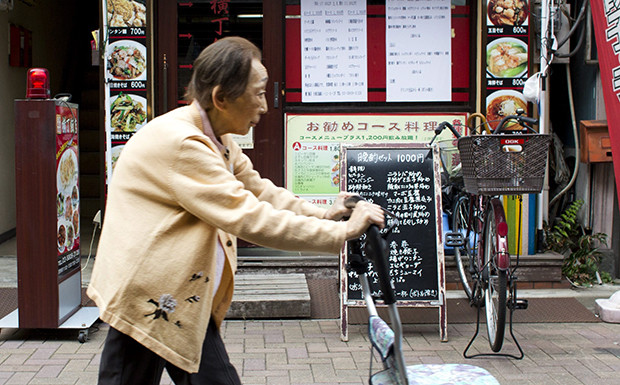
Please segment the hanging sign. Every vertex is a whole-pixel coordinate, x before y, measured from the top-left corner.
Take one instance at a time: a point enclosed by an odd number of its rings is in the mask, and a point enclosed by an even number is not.
[[[507,6],[505,1],[495,0],[487,0],[487,10],[486,73],[486,88],[487,92],[486,105],[486,117],[491,127],[495,128],[504,116],[514,114],[520,108],[527,112],[527,103],[522,93],[522,89],[529,72],[529,13],[530,5],[528,0],[514,0]]]
[[[146,38],[146,0],[109,0],[104,2],[107,17],[104,18],[104,42],[105,56],[104,60],[105,70],[105,111],[106,133],[106,181],[109,183],[115,164],[125,144],[147,121],[147,84],[148,76]]]
[[[604,97],[611,148],[618,196],[620,200],[620,162],[617,158],[620,153],[620,104],[620,60],[618,55],[620,51],[620,5],[619,1],[603,0],[591,0],[593,23],[595,33],[602,86]]]

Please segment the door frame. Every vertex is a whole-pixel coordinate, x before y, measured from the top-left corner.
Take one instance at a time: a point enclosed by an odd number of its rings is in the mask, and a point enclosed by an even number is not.
[[[284,87],[284,38],[285,0],[263,1],[263,63],[269,72],[269,81],[267,87],[267,99],[269,110],[267,114],[262,117],[261,121],[254,129],[254,149],[243,150],[251,159],[256,170],[265,178],[269,179],[278,186],[284,186],[284,120],[283,107],[284,99],[282,91]],[[160,115],[177,107],[177,96],[178,82],[175,71],[178,67],[177,52],[177,2],[160,0],[154,2],[155,7],[156,31],[153,35],[155,42],[155,49],[154,94],[156,99],[154,103],[154,116]]]

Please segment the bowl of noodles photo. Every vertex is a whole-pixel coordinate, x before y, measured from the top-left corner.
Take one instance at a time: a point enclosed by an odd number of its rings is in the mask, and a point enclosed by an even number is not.
[[[528,2],[527,0],[489,0],[487,4],[487,15],[489,20],[493,25],[500,26],[518,26],[527,24],[527,20],[529,15]]]
[[[140,96],[132,94],[127,94],[122,92],[111,98],[110,111],[110,124],[113,132],[136,132],[145,124],[147,119],[146,110],[146,99]]]
[[[487,63],[487,73],[494,77],[503,78],[509,78],[520,77],[528,70],[528,49],[526,43],[515,38],[506,37],[494,40],[487,45],[486,57]]]
[[[107,72],[111,80],[146,80],[146,50],[145,46],[137,42],[128,40],[120,40],[110,44],[107,58]]]
[[[489,125],[492,129],[496,128],[504,117],[510,115],[515,115],[518,109],[522,109],[527,113],[527,103],[522,93],[514,90],[500,90],[491,94],[487,97],[486,118]],[[504,126],[505,130],[516,123],[509,123]]]

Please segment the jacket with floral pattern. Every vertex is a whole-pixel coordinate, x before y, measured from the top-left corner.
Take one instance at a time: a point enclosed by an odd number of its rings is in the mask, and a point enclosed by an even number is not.
[[[188,372],[196,372],[199,366],[202,344],[210,318],[219,328],[231,303],[236,269],[236,236],[255,244],[278,249],[338,253],[345,240],[345,223],[320,219],[325,211],[298,198],[288,191],[259,176],[248,158],[227,134],[220,138],[227,150],[222,152],[204,132],[199,107],[194,104],[174,110],[153,120],[134,135],[126,145],[117,162],[109,188],[105,216],[90,284],[87,292],[100,309],[100,318],[119,331],[128,335],[171,363]],[[214,276],[218,238],[224,250],[225,262],[219,288],[214,296]]]

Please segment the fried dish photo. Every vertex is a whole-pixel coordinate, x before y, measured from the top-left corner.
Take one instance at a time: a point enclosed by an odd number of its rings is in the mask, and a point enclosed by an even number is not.
[[[518,26],[523,24],[527,18],[529,12],[528,11],[527,0],[489,0],[487,6],[488,16],[493,25],[502,26]]]

